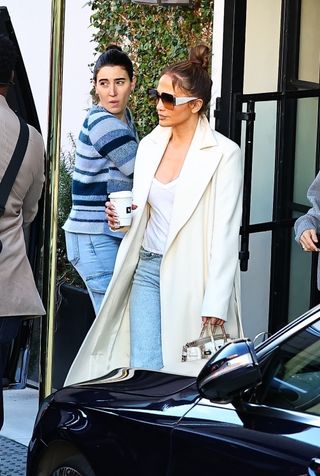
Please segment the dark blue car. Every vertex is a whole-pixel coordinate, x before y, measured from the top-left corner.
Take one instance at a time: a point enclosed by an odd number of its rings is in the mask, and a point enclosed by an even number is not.
[[[29,449],[27,476],[106,476],[110,475],[165,476],[209,475],[284,476],[320,475],[320,305],[291,323],[254,349],[252,343],[244,338],[225,345],[207,362],[197,378],[146,370],[125,368],[117,369],[100,379],[63,388],[46,399],[40,408]]]

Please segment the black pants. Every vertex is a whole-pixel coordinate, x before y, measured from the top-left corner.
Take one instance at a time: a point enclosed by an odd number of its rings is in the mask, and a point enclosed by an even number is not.
[[[3,378],[9,350],[13,339],[17,336],[22,317],[0,317],[0,431],[3,425],[4,416],[3,411]]]

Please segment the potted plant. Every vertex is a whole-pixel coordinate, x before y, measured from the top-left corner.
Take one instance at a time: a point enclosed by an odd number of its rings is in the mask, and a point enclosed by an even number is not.
[[[59,198],[58,221],[57,252],[57,304],[54,352],[53,385],[55,389],[62,386],[67,372],[77,352],[95,317],[93,308],[90,297],[80,276],[68,260],[67,255],[64,231],[62,227],[66,220],[71,210],[71,194],[72,174],[75,162],[75,141],[71,133],[69,136],[71,146],[70,150],[61,152],[59,180]]]
[[[84,284],[78,273],[67,259],[66,245],[64,232],[62,228],[70,212],[72,203],[71,196],[72,173],[74,168],[75,160],[75,141],[72,135],[69,134],[71,149],[62,151],[60,157],[59,188],[58,228],[57,243],[57,281],[58,287],[62,284],[69,284],[76,287],[85,288]]]

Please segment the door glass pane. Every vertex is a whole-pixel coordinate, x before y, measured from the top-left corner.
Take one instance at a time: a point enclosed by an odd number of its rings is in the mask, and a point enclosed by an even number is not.
[[[293,198],[294,202],[304,204],[310,207],[310,202],[308,201],[306,196],[308,188],[315,176],[316,162],[316,147],[317,139],[318,117],[318,108],[319,98],[305,98],[297,101],[296,139],[295,142],[295,158],[294,181],[294,191]]]
[[[248,272],[241,272],[241,306],[242,320],[244,331],[244,335],[252,339],[261,332],[268,331],[269,299],[270,277],[271,247],[271,232],[254,233],[250,235],[250,241],[249,245],[250,251],[250,258],[248,264]]]
[[[251,207],[250,224],[268,222],[272,220],[273,206],[274,173],[275,161],[276,127],[276,119],[277,105],[276,101],[263,102],[256,103],[256,119],[254,125],[253,160],[252,169]],[[242,124],[242,150],[245,150],[245,133],[246,123]]]
[[[281,0],[247,0],[246,39],[244,76],[244,92],[249,93],[275,91],[277,90],[278,80],[279,44],[280,34]]]
[[[319,83],[319,70],[320,48],[320,4],[319,0],[301,0],[301,15],[300,38],[299,68],[298,79],[308,81]]]
[[[304,252],[294,238],[294,229],[292,232],[291,252],[290,265],[289,290],[289,308],[288,317],[289,321],[292,320],[309,309],[310,297],[310,281],[311,275],[312,253],[308,253]],[[296,213],[294,217],[295,219],[298,215]]]

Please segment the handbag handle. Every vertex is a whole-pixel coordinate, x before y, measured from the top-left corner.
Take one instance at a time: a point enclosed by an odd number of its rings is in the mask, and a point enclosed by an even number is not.
[[[225,341],[227,341],[227,334],[225,329],[224,324],[220,325],[213,325],[207,322],[206,322],[204,323],[203,323],[200,334],[200,338],[204,337],[205,333],[208,332],[209,336],[213,338],[217,333],[218,328],[220,328],[220,329]]]
[[[224,324],[220,325],[214,326],[211,325],[211,332],[212,330],[212,326],[213,328],[213,336],[216,335],[217,331],[216,333],[218,327],[220,327],[222,335],[223,335],[225,341],[227,341],[227,333],[225,329]]]

